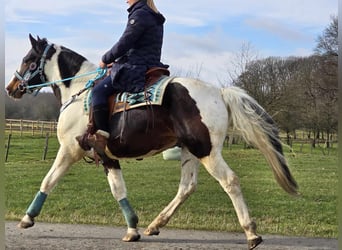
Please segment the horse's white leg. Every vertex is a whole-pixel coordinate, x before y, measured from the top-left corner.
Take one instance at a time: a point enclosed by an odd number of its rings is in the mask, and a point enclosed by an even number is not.
[[[56,185],[60,179],[64,176],[67,171],[72,164],[80,159],[81,159],[82,153],[79,148],[64,147],[62,145],[59,150],[55,160],[51,168],[43,180],[41,184],[40,191],[38,191],[34,199],[31,203],[26,212],[26,214],[18,225],[19,228],[28,228],[34,226],[34,218],[39,215],[44,203],[47,196],[50,192]]]
[[[198,172],[199,160],[190,153],[186,148],[182,148],[181,161],[181,177],[179,186],[177,194],[174,198],[163,210],[153,221],[147,228],[144,232],[145,235],[159,235],[159,228],[165,226],[180,205],[195,191],[197,183]]]
[[[247,206],[244,200],[241,190],[239,180],[235,173],[230,169],[222,157],[220,150],[212,151],[210,155],[201,159],[202,163],[210,174],[218,181],[224,190],[229,196],[232,201],[234,207],[238,217],[240,224],[244,230],[249,244],[249,249],[255,248],[262,241],[261,237],[256,234],[256,224],[250,218]]]
[[[125,218],[128,228],[127,233],[122,240],[128,242],[137,241],[140,239],[140,235],[138,232],[137,226],[138,222],[138,218],[128,201],[127,196],[126,186],[123,178],[121,169],[116,169],[110,168],[108,170],[107,177],[112,193],[114,197],[118,202],[121,208]]]

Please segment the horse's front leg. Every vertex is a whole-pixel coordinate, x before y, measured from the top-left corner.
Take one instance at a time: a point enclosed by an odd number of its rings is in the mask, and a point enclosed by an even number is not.
[[[145,235],[159,235],[159,228],[165,226],[176,211],[182,203],[184,203],[187,198],[196,190],[197,183],[199,160],[189,152],[186,148],[182,148],[181,161],[181,177],[179,186],[177,194],[174,198],[163,210],[153,221],[144,232]]]
[[[126,186],[123,178],[121,169],[117,168],[116,169],[112,168],[107,168],[107,178],[113,195],[119,204],[125,218],[128,227],[126,235],[122,239],[123,241],[130,242],[137,241],[140,239],[140,235],[138,232],[137,226],[138,222],[138,218],[130,204],[127,198]]]
[[[82,155],[82,151],[77,147],[66,147],[60,146],[59,150],[55,160],[51,168],[43,180],[40,189],[31,203],[26,212],[26,215],[22,219],[18,225],[19,228],[28,228],[34,226],[34,218],[39,215],[47,196],[50,192],[64,175],[73,163],[81,159]]]

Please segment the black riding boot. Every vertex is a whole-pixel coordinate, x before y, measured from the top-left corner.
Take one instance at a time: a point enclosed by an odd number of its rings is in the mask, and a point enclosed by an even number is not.
[[[101,130],[108,133],[109,135],[109,117],[108,119],[109,113],[109,109],[107,104],[105,105],[98,105],[93,107],[93,121],[94,119],[95,127],[99,130]]]

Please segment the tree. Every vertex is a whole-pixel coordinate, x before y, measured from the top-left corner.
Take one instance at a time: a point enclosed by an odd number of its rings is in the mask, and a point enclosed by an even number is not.
[[[274,57],[270,57],[250,62],[246,69],[235,82],[236,85],[243,88],[261,104],[265,109],[276,121],[280,128],[286,132],[289,140],[290,136],[290,132],[294,131],[301,126],[301,103],[300,92],[297,85],[298,81],[298,73],[301,66],[298,58],[292,57],[286,58]]]
[[[316,83],[324,95],[326,95],[333,99],[333,101],[337,101],[337,95],[338,85],[337,81],[338,59],[338,22],[337,17],[332,17],[332,20],[329,26],[323,31],[322,35],[318,36],[317,43],[315,50],[316,55],[321,57],[319,68],[317,72],[318,80]]]
[[[337,109],[338,95],[338,29],[338,19],[335,15],[331,17],[331,22],[325,29],[322,34],[318,36],[317,43],[315,50],[316,55],[320,56],[320,59],[317,72],[316,70],[315,83],[318,89],[320,97],[320,101],[321,127],[327,134],[327,142],[329,147],[329,137],[330,133],[337,131],[337,121],[338,113]]]
[[[283,96],[287,91],[284,90],[288,87],[288,83],[291,78],[294,71],[291,67],[295,66],[294,60],[284,59],[277,57],[270,57],[250,62],[243,73],[235,80],[235,85],[236,85],[244,89],[250,94],[269,112],[274,114],[278,113],[281,108],[283,98],[289,98]]]
[[[228,86],[231,82],[233,85],[237,85],[235,83],[236,79],[240,76],[240,74],[244,72],[250,63],[258,59],[258,53],[249,41],[245,43],[242,43],[240,50],[236,53],[234,54],[232,59],[229,63],[228,70],[228,78],[229,79],[224,82],[220,82],[221,86],[224,87]]]
[[[321,55],[323,55],[328,56],[326,55],[338,56],[338,19],[335,15],[331,17],[331,22],[328,27],[326,27],[322,34],[318,36],[317,43],[315,50],[316,54]]]

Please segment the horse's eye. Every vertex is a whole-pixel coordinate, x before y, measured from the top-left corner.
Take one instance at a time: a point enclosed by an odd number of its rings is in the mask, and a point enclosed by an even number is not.
[[[22,64],[26,69],[29,65],[31,63],[27,60],[26,60],[22,62]]]

